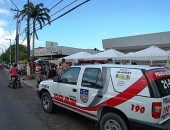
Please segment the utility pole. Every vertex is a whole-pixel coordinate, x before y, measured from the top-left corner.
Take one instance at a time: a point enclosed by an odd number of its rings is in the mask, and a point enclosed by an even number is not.
[[[29,0],[27,2],[28,6],[27,15],[27,75],[30,75],[30,65],[29,67],[30,63],[30,22],[29,9]]]
[[[19,20],[18,22],[19,17],[18,19],[19,13],[18,14],[19,10],[15,4],[12,0],[10,0],[13,5],[14,5],[16,9],[12,9],[10,10],[17,11],[17,15],[15,16],[16,20],[16,39],[15,52],[15,63],[19,62],[18,61],[18,57],[19,47],[19,32],[18,34],[19,26]]]
[[[18,63],[18,59],[19,45],[19,32],[18,34],[19,26],[18,15],[18,11],[17,14],[15,18],[16,18],[16,40],[15,53],[15,63]]]

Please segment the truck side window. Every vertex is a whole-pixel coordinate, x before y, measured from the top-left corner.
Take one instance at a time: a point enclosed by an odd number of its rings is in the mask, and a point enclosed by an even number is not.
[[[92,88],[94,88],[98,89],[103,87],[102,77],[101,70],[102,69],[94,68],[86,68],[84,72],[82,81],[81,86]]]
[[[80,67],[73,67],[69,68],[66,72],[65,71],[63,75],[62,73],[62,77],[61,75],[60,79],[62,82],[63,83],[75,85],[77,84],[78,78],[80,71]]]

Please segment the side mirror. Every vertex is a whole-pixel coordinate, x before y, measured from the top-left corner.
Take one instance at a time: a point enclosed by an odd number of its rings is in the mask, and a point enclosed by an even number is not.
[[[54,78],[53,76],[53,81],[55,82],[59,82],[59,76],[55,76]]]
[[[64,78],[62,81],[62,83],[68,83],[68,79]]]

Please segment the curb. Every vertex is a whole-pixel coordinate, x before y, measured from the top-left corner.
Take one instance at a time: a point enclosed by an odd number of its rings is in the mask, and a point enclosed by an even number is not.
[[[26,81],[22,80],[21,79],[21,84],[22,84],[30,88],[31,88],[31,90],[35,91],[36,93],[38,89],[30,83]]]

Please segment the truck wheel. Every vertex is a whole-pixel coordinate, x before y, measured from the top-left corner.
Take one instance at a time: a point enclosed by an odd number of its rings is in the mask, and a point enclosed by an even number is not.
[[[100,130],[128,130],[127,126],[124,120],[118,115],[114,113],[108,113],[104,115],[101,120],[100,125]]]
[[[41,98],[41,100],[42,106],[44,111],[48,113],[53,113],[55,108],[54,104],[50,95],[48,92],[47,92],[43,93],[43,94]]]

